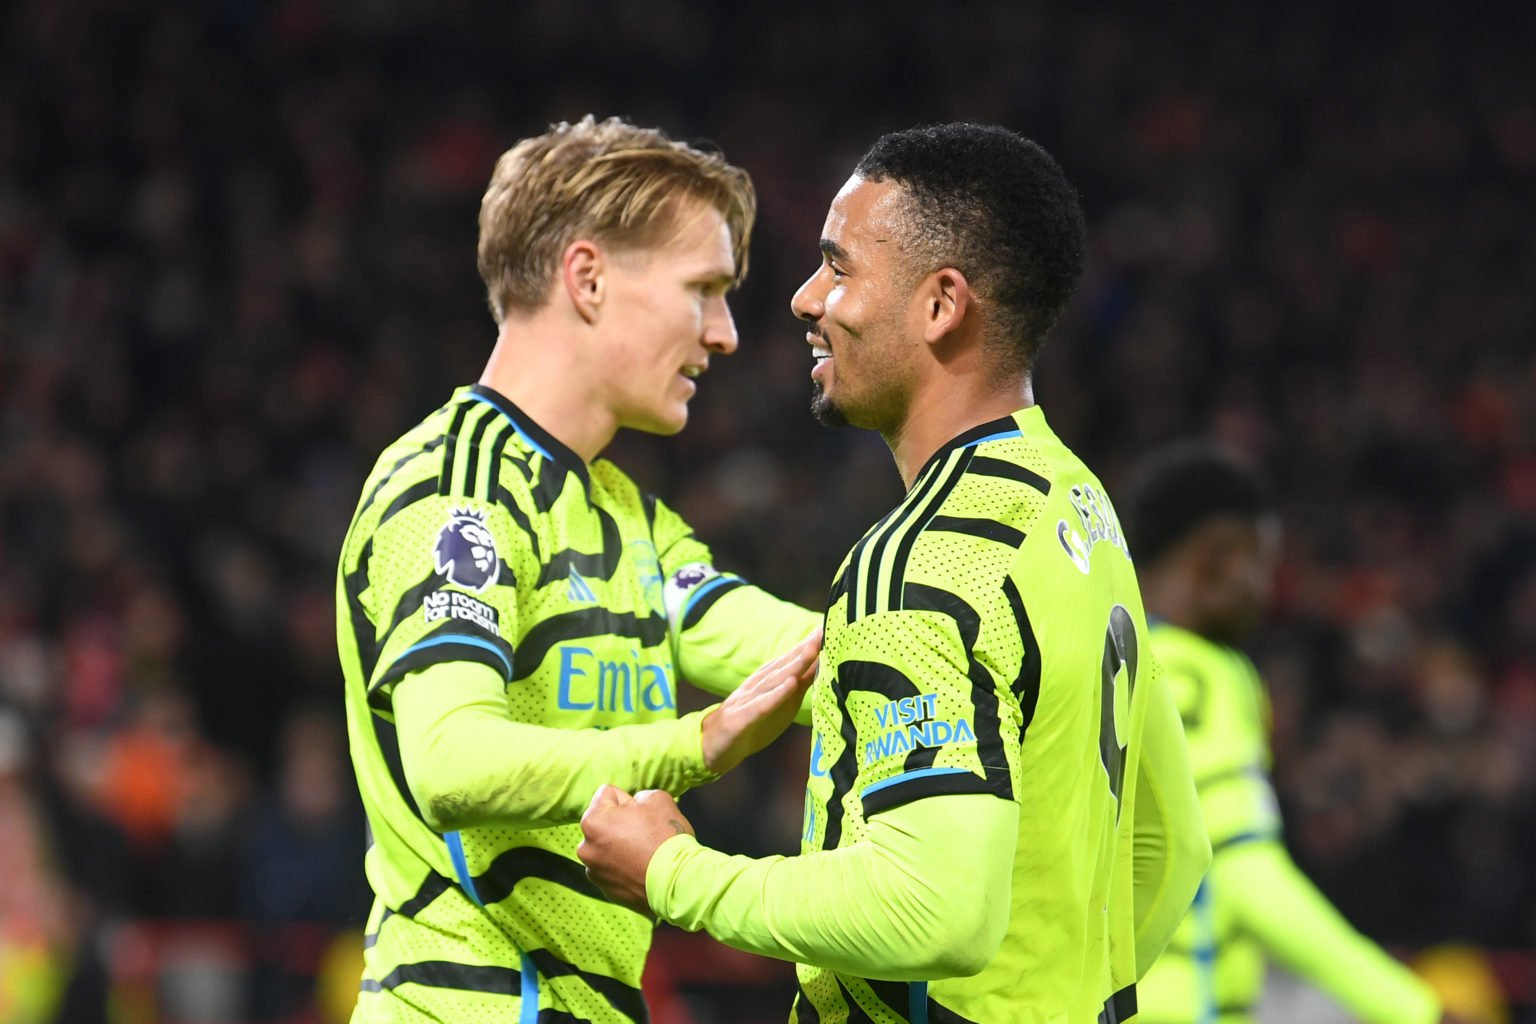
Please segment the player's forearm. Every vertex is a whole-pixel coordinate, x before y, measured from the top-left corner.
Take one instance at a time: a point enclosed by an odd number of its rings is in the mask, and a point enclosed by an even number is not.
[[[1142,976],[1162,952],[1188,910],[1211,859],[1211,850],[1193,781],[1181,723],[1173,703],[1161,685],[1149,697],[1134,811],[1133,856],[1137,975]]]
[[[1279,964],[1332,995],[1354,1015],[1371,1024],[1433,1024],[1439,1016],[1438,1002],[1427,984],[1353,928],[1299,870],[1279,842],[1259,841],[1241,844],[1219,854],[1212,872],[1213,888],[1235,906],[1241,927],[1255,936]]]
[[[848,848],[787,858],[755,859],[723,855],[685,836],[670,840],[655,854],[647,874],[647,891],[653,910],[662,918],[689,930],[704,930],[723,943],[756,954],[810,964],[874,979],[923,980],[976,974],[992,959],[1006,932],[1012,857],[1017,827],[1018,806],[983,794],[930,798],[887,811],[872,819],[866,840]]]
[[[677,720],[599,730],[563,730],[517,723],[507,717],[500,678],[491,670],[475,664],[450,663],[432,666],[396,685],[393,700],[402,762],[409,787],[429,825],[443,832],[490,823],[529,828],[577,821],[597,787],[607,782],[629,790],[645,788],[665,789],[675,794],[713,777],[704,764],[700,733],[701,711]]]
[[[707,591],[698,601],[679,610],[683,618],[677,649],[678,669],[682,678],[700,689],[723,697],[731,692],[763,664],[795,644],[820,623],[821,615],[780,599],[752,585],[715,576],[731,589],[712,602]],[[803,709],[796,722],[809,725],[809,711]],[[701,591],[711,585],[713,579],[699,586]],[[708,600],[710,605],[699,614],[700,606]]]

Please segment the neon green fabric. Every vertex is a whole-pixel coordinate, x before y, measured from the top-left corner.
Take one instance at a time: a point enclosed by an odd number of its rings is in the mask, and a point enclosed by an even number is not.
[[[1438,1001],[1427,983],[1356,931],[1297,867],[1279,842],[1270,841],[1240,844],[1223,853],[1212,869],[1213,888],[1235,904],[1238,926],[1251,935],[1283,967],[1329,993],[1358,1018],[1372,1024],[1433,1024],[1439,1017]]]
[[[817,615],[754,593],[749,583],[716,572],[709,550],[680,517],[605,458],[586,463],[499,393],[477,384],[460,390],[382,453],[366,482],[337,567],[337,627],[351,755],[371,838],[364,865],[376,898],[368,925],[355,1022],[511,1020],[532,1012],[609,1024],[630,1024],[647,1016],[640,984],[653,922],[602,898],[574,854],[582,835],[576,819],[600,782],[681,789],[704,778],[697,717],[677,721],[676,694],[683,672],[721,692],[810,630]],[[736,635],[718,618],[748,606],[756,617]],[[664,597],[674,591],[688,623],[673,620]],[[731,643],[717,654],[708,644],[723,637]]]
[[[928,798],[903,805],[872,818],[866,843],[794,857],[751,858],[721,854],[684,835],[671,838],[656,852],[646,876],[647,897],[658,916],[687,930],[705,930],[719,941],[756,954],[824,967],[876,980],[913,981],[971,975],[982,969],[997,950],[1007,926],[1013,839],[1018,827],[1018,805],[979,793]]]
[[[1031,408],[969,430],[938,450],[917,476],[906,498],[853,548],[833,583],[820,672],[810,691],[814,729],[801,857],[757,867],[697,853],[713,870],[677,870],[655,894],[693,926],[800,962],[796,1012],[829,1024],[862,1019],[1089,1022],[1128,1017],[1140,961],[1161,945],[1209,861],[1202,830],[1166,828],[1171,816],[1196,820],[1194,791],[1175,711],[1148,646],[1140,593],[1112,505],[1092,473],[1052,434],[1039,409]],[[1011,807],[1012,835],[994,836],[1002,815],[979,798]],[[1138,810],[1137,793],[1148,776],[1158,807]],[[791,884],[807,886],[821,898],[800,902]],[[989,932],[998,912],[1006,923],[1000,944]],[[890,853],[907,835],[915,845],[907,857]],[[944,809],[910,813],[910,806],[928,802]],[[1000,853],[1009,865],[1005,877],[994,874]],[[955,809],[975,809],[975,823]]]
[[[504,683],[496,672],[481,665],[439,664],[418,672],[396,685],[393,698],[402,761],[410,788],[430,826],[446,831],[490,823],[512,828],[540,828],[577,821],[598,787],[607,782],[629,790],[657,787],[675,794],[714,778],[703,761],[700,728],[708,709],[678,719],[606,729],[562,730],[516,722],[505,715]]]
[[[1203,815],[1214,850],[1212,869],[1169,947],[1139,984],[1140,1021],[1149,1024],[1251,1024],[1263,987],[1266,955],[1334,997],[1370,1024],[1426,1024],[1438,1018],[1438,1005],[1428,986],[1352,928],[1293,864],[1280,841],[1281,822],[1269,780],[1268,703],[1261,679],[1249,659],[1240,652],[1163,622],[1151,626],[1152,648],[1165,670],[1184,725]]]

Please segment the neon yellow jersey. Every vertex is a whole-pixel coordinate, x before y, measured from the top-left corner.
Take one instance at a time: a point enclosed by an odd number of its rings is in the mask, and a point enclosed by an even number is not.
[[[1163,669],[1185,725],[1187,746],[1214,858],[1242,843],[1278,838],[1282,827],[1270,782],[1269,711],[1265,689],[1251,661],[1243,653],[1167,623],[1154,623],[1151,630],[1152,649]],[[1215,889],[1215,879],[1208,875],[1190,911],[1165,952],[1138,987],[1142,1021],[1151,1024],[1247,1024],[1263,988],[1265,951],[1255,937],[1241,928],[1231,900]]]
[[[945,794],[988,794],[1020,805],[1008,930],[999,952],[979,975],[921,983],[877,981],[801,965],[794,1021],[1071,1022],[1126,1020],[1134,1010],[1134,929],[1130,832],[1138,759],[1147,693],[1160,684],[1148,648],[1140,593],[1114,510],[1098,480],[1055,436],[1037,407],[969,431],[938,451],[916,478],[905,500],[854,546],[832,587],[820,673],[811,693],[814,736],[802,847],[806,853],[861,843],[870,818],[914,800]],[[879,891],[847,896],[878,901]]]
[[[559,729],[597,729],[674,720],[679,661],[698,685],[723,693],[810,628],[816,617],[713,570],[709,552],[680,518],[604,459],[588,466],[498,393],[477,385],[463,390],[384,452],[368,481],[344,545],[338,579],[338,633],[353,763],[371,831],[365,869],[377,898],[367,928],[365,971],[355,1020],[562,1020],[626,1024],[647,1019],[639,983],[653,925],[647,918],[609,903],[587,879],[574,851],[581,838],[579,824],[500,820],[442,835],[428,826],[413,799],[400,758],[391,694],[412,673],[465,663],[488,667],[505,681],[506,715],[517,722]],[[746,609],[756,616],[750,636],[719,628],[719,618],[738,619]],[[668,586],[679,595],[673,629],[666,613]]]

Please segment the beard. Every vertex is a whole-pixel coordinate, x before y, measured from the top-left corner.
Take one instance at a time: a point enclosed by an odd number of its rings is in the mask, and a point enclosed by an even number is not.
[[[819,381],[812,381],[812,391],[810,410],[814,418],[822,425],[828,427],[839,427],[848,426],[850,422],[843,410],[828,397]]]

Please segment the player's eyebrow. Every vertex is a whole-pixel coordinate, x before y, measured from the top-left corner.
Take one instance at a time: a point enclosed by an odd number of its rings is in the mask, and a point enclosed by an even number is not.
[[[819,245],[820,249],[827,258],[847,262],[851,259],[847,251],[836,242],[827,238],[821,238]]]

